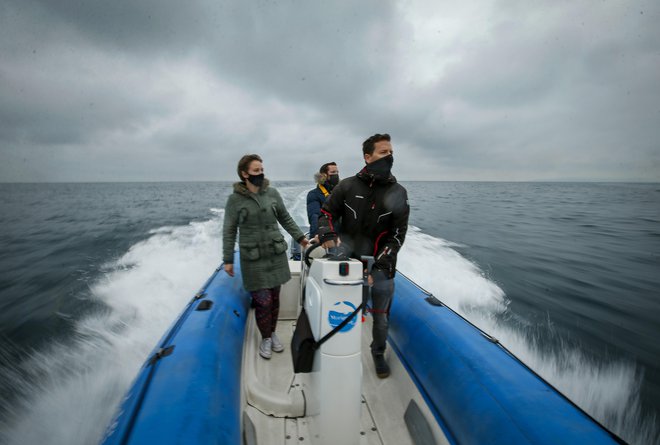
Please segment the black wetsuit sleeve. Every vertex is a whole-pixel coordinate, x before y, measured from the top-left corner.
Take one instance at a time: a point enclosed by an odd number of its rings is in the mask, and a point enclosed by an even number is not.
[[[394,276],[397,255],[404,243],[408,227],[408,222],[410,211],[406,189],[402,187],[397,192],[396,199],[392,200],[398,204],[394,209],[392,222],[385,236],[384,242],[379,243],[375,259],[375,265],[376,269],[381,270],[390,276]]]

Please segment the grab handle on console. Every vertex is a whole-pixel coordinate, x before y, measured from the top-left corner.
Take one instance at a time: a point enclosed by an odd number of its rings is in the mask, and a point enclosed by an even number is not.
[[[328,279],[323,279],[324,283],[331,285],[344,286],[352,286],[361,285],[363,284],[363,280],[355,280],[347,281]]]

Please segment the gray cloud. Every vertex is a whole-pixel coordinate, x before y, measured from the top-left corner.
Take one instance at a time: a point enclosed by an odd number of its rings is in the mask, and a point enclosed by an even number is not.
[[[329,2],[314,4],[308,2],[128,1],[111,2],[2,1],[0,13],[0,180],[160,180],[233,179],[236,159],[246,151],[264,154],[271,178],[309,179],[318,165],[328,159],[337,160],[345,176],[361,167],[360,142],[371,133],[388,131],[394,136],[397,175],[403,179],[487,180],[660,180],[660,95],[656,73],[660,71],[659,6],[652,2],[586,4],[509,2],[466,5],[452,2]]]

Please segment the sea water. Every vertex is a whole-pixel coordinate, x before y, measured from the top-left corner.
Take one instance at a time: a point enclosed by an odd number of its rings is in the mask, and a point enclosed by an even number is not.
[[[410,228],[398,261],[399,270],[493,336],[577,404],[632,444],[659,443],[660,375],[660,184],[407,182],[411,208]],[[0,443],[96,444],[135,375],[157,341],[221,261],[223,209],[231,183],[96,183],[92,184],[0,184]],[[304,199],[310,184],[295,182],[274,182],[296,222],[307,226]]]

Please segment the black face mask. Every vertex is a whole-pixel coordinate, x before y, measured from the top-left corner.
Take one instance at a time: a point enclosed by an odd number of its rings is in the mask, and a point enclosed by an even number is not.
[[[332,175],[328,175],[328,177],[325,184],[326,184],[326,189],[331,190],[338,184],[339,180],[339,175],[337,174],[330,174]]]
[[[265,176],[262,172],[262,174],[256,175],[250,175],[247,179],[250,183],[257,187],[261,187],[264,181]]]
[[[376,176],[388,178],[390,174],[393,164],[393,155],[389,155],[375,161],[371,163],[366,165],[367,172]]]

